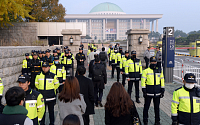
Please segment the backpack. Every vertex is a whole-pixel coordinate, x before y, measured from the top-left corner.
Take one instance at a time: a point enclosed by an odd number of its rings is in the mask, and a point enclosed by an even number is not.
[[[101,81],[102,79],[102,70],[101,66],[99,66],[96,64],[94,64],[92,71],[92,80],[95,81]]]
[[[106,56],[105,52],[100,52],[99,55],[101,61],[105,61],[107,57]]]

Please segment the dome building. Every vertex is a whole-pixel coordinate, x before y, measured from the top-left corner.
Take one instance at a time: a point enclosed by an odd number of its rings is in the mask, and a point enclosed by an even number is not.
[[[105,2],[106,3],[101,3],[92,8],[89,14],[67,14],[65,17],[66,22],[86,22],[86,34],[94,39],[99,40],[122,40],[127,39],[126,31],[130,29],[148,29],[154,32],[154,21],[156,21],[155,29],[157,29],[155,31],[158,32],[158,19],[162,18],[162,14],[127,14],[117,5],[113,3]],[[151,30],[150,27],[150,22],[151,24]]]

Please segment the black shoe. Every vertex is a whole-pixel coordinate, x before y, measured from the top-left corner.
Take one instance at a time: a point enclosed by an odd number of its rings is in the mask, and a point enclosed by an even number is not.
[[[144,122],[144,125],[148,125],[148,122]]]
[[[160,122],[155,122],[155,124],[153,125],[161,125]]]
[[[98,104],[95,104],[96,107],[98,107]]]
[[[100,106],[101,107],[103,107],[103,105],[99,100],[98,103]]]
[[[138,97],[136,100],[137,103],[141,103]]]

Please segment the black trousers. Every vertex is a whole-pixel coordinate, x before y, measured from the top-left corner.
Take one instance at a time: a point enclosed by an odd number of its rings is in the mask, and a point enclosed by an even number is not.
[[[116,68],[116,64],[112,64],[112,72],[111,76],[114,78],[114,72]]]
[[[143,112],[143,120],[144,122],[148,122],[148,112],[151,102],[152,98],[153,100],[154,106],[155,118],[155,122],[159,122],[160,120],[159,108],[160,102],[160,98],[159,97],[155,98],[151,97],[147,97],[146,96],[145,101]]]
[[[138,98],[139,98],[139,81],[135,81],[135,82],[133,81],[131,79],[128,83],[128,93],[130,96],[131,97],[132,90],[133,84],[133,82],[136,84],[135,85],[135,97]]]
[[[119,82],[120,76],[120,67],[116,66],[117,74],[117,82]]]
[[[62,90],[64,85],[63,83],[62,85],[60,85],[58,89],[59,90],[59,94]]]
[[[87,115],[83,114],[82,117],[83,117],[84,125],[89,125],[90,121],[89,115]]]
[[[39,125],[45,125],[45,119],[46,111],[46,107],[48,107],[49,116],[50,122],[50,124],[48,125],[54,125],[55,120],[54,115],[54,107],[55,101],[51,101],[49,102],[45,102],[45,112],[43,117],[41,121],[41,124]]]
[[[122,84],[125,88],[125,86],[126,82],[125,84],[126,79],[126,75],[124,74],[122,74]]]
[[[146,66],[147,69],[149,65],[149,59],[147,58],[145,58]]]
[[[39,73],[31,73],[31,81],[30,85],[31,89],[35,89],[35,81],[36,75]]]
[[[161,62],[157,62],[157,67],[161,68]]]
[[[103,89],[102,89],[95,87],[94,88],[94,100],[96,105],[97,105],[99,100],[101,102],[102,101],[103,93]]]

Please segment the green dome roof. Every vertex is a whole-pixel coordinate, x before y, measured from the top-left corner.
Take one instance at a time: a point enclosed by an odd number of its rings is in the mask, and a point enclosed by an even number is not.
[[[105,11],[109,12],[108,11],[123,12],[123,10],[117,5],[112,3],[106,2],[104,3],[102,3],[97,5],[93,8],[92,9],[89,13],[101,12]]]

